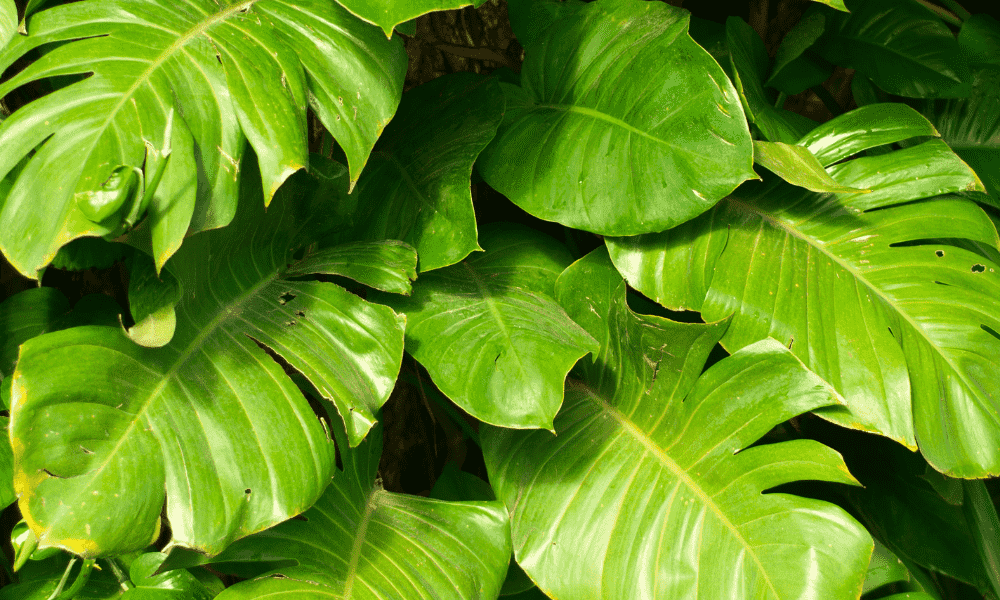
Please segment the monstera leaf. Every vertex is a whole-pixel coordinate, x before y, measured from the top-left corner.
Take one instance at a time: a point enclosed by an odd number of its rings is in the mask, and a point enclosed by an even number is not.
[[[579,358],[596,350],[596,342],[568,317],[552,297],[556,278],[571,260],[565,248],[546,236],[521,226],[502,225],[483,230],[480,240],[486,252],[469,258],[457,265],[421,275],[410,298],[378,297],[407,317],[406,350],[427,369],[438,388],[465,411],[484,422],[515,428],[550,427],[563,399],[563,379]]]
[[[59,547],[86,557],[115,555],[143,548],[157,537],[164,504],[173,536],[169,546],[184,546],[208,554],[218,553],[234,540],[276,524],[308,508],[328,485],[335,448],[328,432],[282,367],[298,369],[338,410],[354,445],[360,442],[392,388],[402,357],[404,319],[385,307],[371,304],[332,283],[304,280],[305,269],[294,270],[293,254],[339,221],[326,218],[331,201],[325,194],[311,195],[301,186],[286,185],[265,214],[258,181],[249,173],[244,177],[243,198],[233,226],[194,236],[170,262],[185,292],[176,309],[176,330],[168,345],[152,349],[134,344],[120,327],[80,327],[35,337],[23,345],[13,378],[11,437],[14,446],[15,482],[22,512],[43,547]],[[346,168],[340,167],[340,182],[347,186]]]
[[[846,512],[832,504],[781,493],[762,493],[776,486],[803,479],[854,483],[838,453],[817,442],[804,440],[749,447],[775,425],[805,411],[839,402],[837,394],[779,343],[769,339],[746,348],[700,374],[710,351],[725,331],[728,323],[686,324],[634,313],[625,304],[626,287],[602,248],[569,267],[559,278],[556,294],[571,316],[601,341],[601,354],[578,365],[580,378],[567,381],[567,400],[555,423],[556,436],[546,431],[515,431],[488,427],[482,432],[487,468],[498,497],[509,508],[516,561],[551,598],[602,598],[624,600],[643,598],[779,598],[824,599],[857,597],[872,548],[870,536]]]
[[[211,0],[91,0],[53,7],[30,17],[31,35],[16,37],[0,54],[0,71],[37,47],[55,48],[0,85],[0,98],[30,82],[59,75],[80,79],[18,110],[0,126],[0,177],[31,154],[0,211],[5,226],[0,234],[0,250],[21,273],[33,278],[64,243],[79,237],[119,233],[125,216],[141,217],[142,185],[155,192],[148,205],[153,254],[160,268],[177,249],[186,233],[227,225],[235,211],[241,160],[248,139],[258,157],[266,203],[290,174],[309,165],[305,109],[312,108],[346,153],[353,182],[358,178],[373,145],[398,105],[406,63],[400,40],[389,40],[376,28],[362,22],[331,0],[247,0],[224,4]]]
[[[687,35],[689,12],[660,3],[633,0],[603,0],[557,11],[560,17],[528,44],[520,86],[500,84],[508,105],[497,136],[481,156],[478,167],[485,181],[528,212],[540,218],[602,234],[629,235],[662,230],[699,215],[743,181],[754,177],[749,133],[736,92],[717,63]]]
[[[722,344],[732,352],[767,336],[776,338],[843,394],[849,409],[822,410],[822,415],[846,426],[882,433],[914,449],[918,445],[934,468],[954,476],[983,477],[1000,472],[1000,366],[1000,316],[994,306],[1000,294],[1000,265],[967,248],[967,242],[997,249],[997,232],[987,215],[973,202],[944,193],[982,188],[974,174],[941,140],[932,140],[895,152],[856,158],[827,169],[843,185],[872,190],[862,194],[816,194],[776,181],[732,195],[703,217],[663,234],[608,241],[613,260],[632,285],[648,296],[670,307],[698,310],[709,320],[736,314]],[[916,111],[903,106],[872,105],[830,121],[799,142],[827,166],[866,149],[934,131]]]
[[[250,580],[235,584],[217,597],[221,600],[252,599],[283,595],[302,598],[341,598],[345,600],[394,600],[398,599],[457,600],[496,599],[506,572],[511,549],[507,515],[499,502],[449,502],[383,491],[376,475],[382,448],[381,427],[376,427],[358,447],[342,452],[343,473],[338,472],[327,491],[302,517],[237,542],[213,560],[223,572],[245,564],[264,563],[275,567]]]

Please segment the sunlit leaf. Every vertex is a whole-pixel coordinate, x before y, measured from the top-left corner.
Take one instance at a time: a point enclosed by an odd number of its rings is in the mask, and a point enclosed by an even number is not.
[[[846,193],[867,191],[840,184],[831,177],[811,152],[804,146],[773,142],[754,141],[755,163],[759,164],[793,185],[817,192],[841,192]]]
[[[599,0],[574,10],[551,25],[527,47],[520,87],[501,83],[508,106],[496,138],[481,155],[478,168],[486,182],[534,216],[602,234],[629,235],[665,229],[699,215],[743,181],[752,177],[750,137],[736,92],[714,60],[687,35],[689,13],[663,3],[634,0]]]
[[[457,9],[468,6],[478,7],[487,0],[335,0],[364,21],[380,26],[387,36],[391,36],[394,29],[397,25],[431,12]]]
[[[602,342],[600,355],[580,362],[579,379],[569,379],[565,404],[555,422],[556,433],[487,428],[482,431],[484,452],[492,486],[511,512],[511,531],[517,561],[545,593],[555,598],[603,598],[621,600],[644,598],[856,598],[871,551],[871,540],[863,528],[838,506],[783,493],[762,493],[781,484],[804,479],[854,483],[837,453],[815,441],[804,440],[749,447],[773,426],[800,413],[838,401],[836,393],[776,341],[768,339],[740,351],[701,374],[707,356],[726,328],[726,323],[683,324],[631,312],[625,301],[626,286],[602,249],[573,264],[559,279],[556,294],[569,313]]]

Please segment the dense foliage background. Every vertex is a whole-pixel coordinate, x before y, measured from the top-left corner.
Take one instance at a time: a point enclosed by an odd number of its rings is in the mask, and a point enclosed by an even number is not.
[[[9,438],[0,445],[1,599],[102,598],[794,598],[937,599],[1000,598],[1000,134],[1000,15],[993,4],[950,0],[734,0],[730,1],[558,0],[0,0],[0,388]]]

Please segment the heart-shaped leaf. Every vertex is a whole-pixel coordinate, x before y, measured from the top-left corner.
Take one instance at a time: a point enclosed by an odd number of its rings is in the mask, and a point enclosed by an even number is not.
[[[743,181],[754,177],[749,133],[736,92],[717,63],[687,35],[689,13],[663,3],[634,0],[600,0],[567,12],[527,47],[520,87],[501,83],[507,103],[504,119],[497,136],[480,157],[479,169],[485,181],[528,212],[540,218],[602,234],[629,235],[666,229],[700,214]]]
[[[836,393],[775,340],[766,340],[737,352],[701,374],[706,359],[727,323],[683,324],[631,312],[625,302],[626,287],[602,248],[574,264],[560,276],[556,294],[570,314],[602,342],[600,355],[580,363],[582,380],[569,379],[565,405],[555,423],[556,436],[546,431],[515,431],[489,427],[482,430],[484,454],[494,490],[510,511],[516,560],[549,597],[626,599],[651,598],[856,598],[872,547],[868,533],[842,509],[827,503],[783,493],[763,493],[776,486],[803,479],[854,483],[838,453],[810,439],[749,447],[775,425],[805,411],[838,402]]]
[[[373,424],[374,414],[390,393],[402,358],[403,318],[385,307],[370,304],[332,283],[291,279],[287,271],[295,253],[327,228],[329,197],[306,194],[300,186],[285,186],[265,214],[259,182],[248,174],[244,179],[242,202],[233,226],[193,236],[171,262],[185,293],[177,307],[177,329],[169,344],[157,349],[135,345],[120,328],[80,327],[32,338],[24,345],[13,378],[11,438],[14,446],[15,480],[21,511],[43,547],[59,547],[87,557],[108,556],[144,548],[157,537],[164,504],[173,536],[168,547],[183,546],[214,555],[236,539],[278,523],[310,507],[328,484],[335,450],[327,432],[273,355],[300,372],[337,408],[355,445]],[[340,168],[341,182],[346,186],[346,169]]]
[[[563,383],[567,373],[582,356],[596,350],[596,342],[567,316],[552,298],[556,277],[571,260],[564,247],[548,237],[523,227],[508,226],[485,228],[479,239],[486,252],[471,257],[457,265],[421,275],[410,298],[379,296],[379,300],[406,314],[406,350],[427,369],[437,387],[456,404],[481,421],[507,427],[526,428],[550,428],[563,398]]]

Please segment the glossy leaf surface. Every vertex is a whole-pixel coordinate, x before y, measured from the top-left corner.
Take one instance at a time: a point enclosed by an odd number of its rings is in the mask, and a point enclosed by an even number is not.
[[[195,232],[227,224],[234,215],[241,157],[248,139],[258,156],[266,202],[290,174],[309,165],[306,132],[306,108],[311,108],[344,149],[356,181],[375,141],[396,110],[405,69],[405,57],[399,40],[388,40],[378,29],[360,21],[331,0],[246,0],[221,6],[213,0],[193,0],[180,4],[163,0],[97,0],[54,7],[30,17],[32,36],[19,36],[0,53],[0,68],[7,68],[26,53],[46,44],[65,42],[0,85],[0,97],[32,81],[57,76],[91,75],[19,109],[0,126],[0,173],[7,174],[23,157],[36,150],[14,185],[0,215],[3,222],[17,224],[0,232],[0,248],[19,271],[31,277],[50,261],[60,246],[77,237],[113,233],[123,215],[117,210],[99,222],[89,219],[76,200],[98,192],[116,168],[145,167],[146,184],[165,159],[165,170],[149,209],[153,253],[159,267],[175,252],[190,226]],[[41,197],[46,210],[36,210]],[[171,147],[169,159],[161,151]]]
[[[804,146],[774,142],[754,141],[755,162],[795,186],[818,192],[831,192],[854,193],[867,191],[840,184],[830,176],[812,153]]]
[[[508,106],[496,138],[480,157],[479,169],[485,181],[535,217],[602,234],[629,235],[666,229],[702,213],[745,179],[752,178],[750,137],[735,90],[713,59],[687,35],[689,13],[662,3],[633,0],[600,0],[574,10],[548,27],[527,49],[519,87],[501,83]]]
[[[979,188],[975,175],[938,139],[899,151],[842,162],[828,170],[840,184],[871,189],[870,193],[840,196],[814,194],[779,182],[729,197],[707,216],[666,234],[610,241],[612,257],[634,287],[653,299],[676,300],[675,279],[661,275],[666,265],[679,270],[683,300],[709,320],[736,314],[722,344],[732,352],[769,335],[779,340],[844,395],[849,411],[821,411],[822,416],[849,427],[879,432],[913,448],[918,445],[934,467],[953,476],[983,476],[1000,471],[1000,373],[995,359],[1000,353],[1000,340],[989,333],[1000,329],[1000,317],[993,308],[1000,291],[1000,265],[947,240],[958,239],[997,248],[997,232],[985,212],[969,200],[940,194]],[[840,138],[857,149],[882,142],[888,134],[844,127],[859,117],[851,113],[824,125],[831,138]],[[839,160],[840,152],[821,150],[836,146],[835,139],[806,139],[823,161]]]
[[[394,28],[400,24],[431,12],[456,9],[467,6],[479,6],[487,0],[335,0],[358,17],[381,27],[387,36],[391,36]]]
[[[347,243],[310,253],[286,271],[287,276],[319,274],[344,276],[370,287],[387,292],[409,294],[412,290],[411,281],[416,278],[417,254],[411,246],[397,240],[386,240],[379,242],[359,242]]]
[[[477,242],[477,228],[470,187],[471,168],[479,154],[495,135],[503,113],[503,98],[496,80],[466,72],[437,78],[404,94],[399,111],[376,146],[368,165],[353,194],[358,194],[358,215],[356,219],[361,235],[368,239],[397,239],[405,241],[417,249],[421,272],[457,263],[471,252],[481,249]]]
[[[581,379],[567,382],[567,399],[555,425],[557,434],[488,428],[483,431],[484,452],[493,488],[512,513],[511,529],[517,561],[548,596],[571,598],[857,598],[872,547],[867,533],[839,507],[787,494],[763,494],[765,490],[800,478],[854,483],[838,454],[816,442],[805,440],[747,448],[774,425],[797,414],[838,401],[836,393],[773,339],[744,349],[700,374],[709,352],[726,328],[726,323],[683,324],[631,312],[625,302],[626,286],[601,249],[567,268],[557,283],[558,300],[603,344],[599,356],[580,362]]]
[[[824,57],[835,64],[858,70],[886,92],[909,97],[960,97],[968,93],[968,69],[960,58],[958,44],[950,30],[932,11],[911,0],[854,0],[847,3],[851,11],[850,15],[839,14],[829,19],[827,29],[831,35],[819,50]]]
[[[193,236],[171,262],[185,293],[177,308],[177,328],[172,340],[160,349],[136,346],[119,328],[81,327],[35,337],[24,346],[13,381],[11,436],[14,444],[15,482],[22,511],[43,547],[59,547],[87,557],[106,556],[143,548],[156,539],[164,503],[173,535],[170,543],[212,554],[219,552],[232,541],[285,520],[312,505],[329,481],[334,444],[304,397],[268,352],[276,353],[306,377],[324,397],[332,401],[346,423],[351,442],[357,444],[374,422],[374,414],[392,389],[402,355],[403,318],[387,308],[370,304],[334,284],[288,279],[285,271],[295,251],[323,229],[328,197],[315,198],[289,185],[265,214],[258,181],[246,177],[240,211],[232,227]]]
[[[397,599],[458,600],[496,599],[511,555],[507,513],[499,502],[448,502],[384,491],[376,478],[382,447],[382,428],[375,428],[360,445],[342,454],[344,466],[315,506],[302,515],[308,520],[293,520],[234,544],[214,560],[224,563],[220,568],[243,562],[260,561],[284,565],[253,579],[236,584],[217,597],[221,600],[263,598],[279,596],[309,599],[340,598],[347,600],[393,600]]]
[[[570,260],[566,250],[550,238],[521,226],[498,226],[484,231],[479,238],[486,253],[474,255],[457,265],[421,275],[410,298],[381,297],[377,299],[406,314],[406,350],[427,369],[438,389],[464,410],[484,422],[515,428],[550,428],[563,398],[563,382],[570,368],[586,353],[596,351],[596,342],[566,315],[552,297],[556,278]]]
[[[13,38],[17,31],[18,22],[17,15],[17,8],[13,0],[0,0],[0,50],[4,47],[9,40]]]

